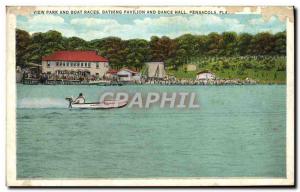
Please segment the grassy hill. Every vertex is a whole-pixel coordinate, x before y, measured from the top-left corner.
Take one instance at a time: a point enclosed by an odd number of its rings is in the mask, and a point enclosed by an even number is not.
[[[167,69],[167,74],[172,75],[179,79],[195,79],[197,72],[204,70],[209,70],[217,75],[217,77],[224,79],[246,79],[247,77],[255,80],[261,83],[285,83],[286,79],[286,58],[282,56],[270,56],[266,57],[200,57],[192,59],[190,62],[184,65],[176,70],[172,69]],[[187,64],[196,66],[196,71],[187,71]]]

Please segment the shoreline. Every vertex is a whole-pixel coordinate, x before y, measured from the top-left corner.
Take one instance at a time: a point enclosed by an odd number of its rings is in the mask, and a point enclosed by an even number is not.
[[[45,82],[41,82],[38,80],[32,79],[28,79],[21,82],[16,83],[18,84],[31,85],[46,85],[44,86],[53,85],[72,85],[103,86],[118,86],[135,85],[152,86],[150,85],[172,86],[223,86],[244,85],[286,85],[286,82],[262,82],[251,80],[209,80],[199,81],[193,80],[187,81],[189,80],[173,81],[158,81],[136,82],[124,82],[120,81],[116,82],[108,81],[89,82],[85,81],[75,81],[69,80],[65,81],[61,80],[49,80]]]

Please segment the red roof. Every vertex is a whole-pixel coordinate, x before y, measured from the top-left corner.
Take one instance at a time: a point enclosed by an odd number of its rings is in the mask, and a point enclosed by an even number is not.
[[[107,72],[107,73],[112,74],[117,74],[118,72],[118,71],[113,69],[109,69]]]
[[[98,55],[96,51],[58,51],[54,53],[43,57],[42,60],[45,61],[75,61],[92,62],[106,62],[109,60],[105,58]]]

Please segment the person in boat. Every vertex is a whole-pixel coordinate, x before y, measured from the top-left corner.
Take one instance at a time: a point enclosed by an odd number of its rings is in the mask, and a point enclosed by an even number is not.
[[[78,104],[85,103],[85,98],[81,92],[78,97],[75,99],[73,103]]]

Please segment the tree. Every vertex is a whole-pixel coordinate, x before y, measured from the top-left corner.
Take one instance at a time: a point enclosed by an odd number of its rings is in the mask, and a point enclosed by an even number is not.
[[[64,42],[61,33],[56,31],[51,30],[45,33],[34,33],[32,36],[32,42],[28,48],[28,53],[29,51],[30,55],[29,61],[37,63],[41,63],[42,56],[48,55],[51,54],[56,51],[62,50],[66,49],[64,47]]]
[[[223,32],[220,41],[220,47],[221,51],[220,54],[223,55],[227,56],[236,55],[238,49],[237,48],[237,40],[238,38],[236,33],[234,32]]]
[[[238,38],[237,46],[239,51],[238,50],[240,56],[248,55],[250,52],[250,47],[252,39],[253,38],[252,35],[251,35],[247,33],[243,33],[239,35]]]
[[[124,50],[125,48],[124,44],[126,44],[120,38],[116,37],[108,37],[106,38],[105,38],[97,40],[91,42],[91,47],[92,47],[97,50],[99,54],[105,57],[109,60],[111,66],[118,69],[125,65],[125,54]]]
[[[177,45],[176,42],[168,37],[164,36],[160,38],[156,37],[158,36],[152,36],[149,44],[150,48],[150,57],[151,61],[162,61],[164,62],[172,58],[175,58],[176,56]]]
[[[29,47],[31,43],[31,39],[30,34],[26,31],[18,29],[16,31],[16,65],[19,66],[23,66],[25,65],[27,61],[29,56],[28,47]]]
[[[83,39],[76,37],[73,37],[69,38],[64,38],[64,45],[65,49],[70,50],[89,50],[90,47],[88,43]]]
[[[281,55],[286,55],[286,31],[282,31],[284,32],[279,32],[274,35],[275,43],[274,49],[276,53],[276,54]]]
[[[259,33],[255,35],[251,41],[251,54],[254,55],[275,55],[274,47],[275,45],[274,37],[269,33],[267,32],[262,32],[264,33]]]
[[[147,41],[146,40],[138,39],[134,39],[126,41],[125,47],[125,61],[128,66],[131,66],[135,68],[136,69],[140,69],[142,68],[144,63],[149,59],[149,45]]]
[[[220,42],[222,38],[218,33],[210,33],[207,38],[208,38],[206,43],[207,43],[208,52],[206,53],[209,55],[213,55],[215,56],[219,54],[220,50]]]
[[[197,45],[197,40],[196,36],[189,34],[185,34],[175,39],[178,49],[184,49],[187,57],[192,57],[196,55],[197,54],[197,50],[199,47]]]

